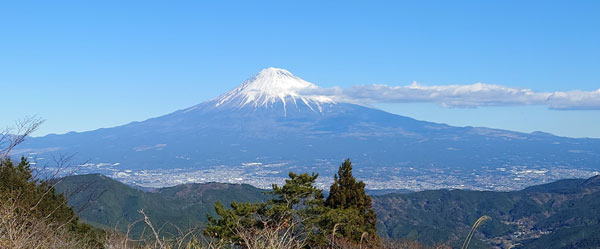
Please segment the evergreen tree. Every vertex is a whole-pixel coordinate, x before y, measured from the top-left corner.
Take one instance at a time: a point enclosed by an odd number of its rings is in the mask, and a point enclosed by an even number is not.
[[[376,216],[372,206],[372,201],[365,191],[365,184],[361,181],[357,181],[352,174],[352,166],[351,162],[348,158],[339,168],[337,173],[334,178],[334,182],[331,186],[329,195],[325,202],[325,206],[331,209],[327,215],[327,222],[323,222],[328,228],[339,224],[339,234],[356,241],[360,240],[365,232],[371,237],[376,237]]]
[[[273,185],[273,190],[268,194],[272,194],[274,198],[264,203],[232,203],[230,209],[226,209],[219,202],[215,206],[215,210],[219,218],[209,217],[209,223],[204,232],[208,236],[216,238],[226,242],[242,245],[243,243],[238,234],[241,231],[250,231],[254,230],[282,228],[287,232],[293,233],[297,237],[303,237],[309,241],[316,241],[314,238],[320,234],[318,223],[324,208],[324,198],[321,190],[315,187],[314,183],[318,176],[317,174],[300,174],[290,173],[288,178],[283,186]]]
[[[238,232],[242,230],[249,229],[262,228],[263,223],[259,222],[259,218],[257,215],[258,210],[262,207],[262,204],[256,203],[248,203],[232,202],[230,210],[226,208],[218,201],[215,205],[215,211],[219,218],[208,216],[208,226],[204,229],[204,234],[210,237],[216,238],[225,242],[238,244],[242,242]]]
[[[267,203],[269,203],[269,216],[278,221],[285,219],[300,218],[304,220],[309,219],[317,213],[324,204],[324,197],[321,190],[314,186],[314,184],[319,174],[296,174],[290,171],[289,176],[284,185],[280,187],[276,184],[272,185],[273,191],[270,193],[276,197]]]

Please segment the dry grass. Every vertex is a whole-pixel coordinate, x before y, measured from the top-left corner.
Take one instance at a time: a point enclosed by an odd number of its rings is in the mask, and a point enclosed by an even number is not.
[[[270,229],[255,229],[248,231],[240,231],[239,235],[244,243],[244,248],[251,249],[279,249],[281,248],[298,249],[304,248],[305,244],[305,241],[293,235],[290,230],[280,227]]]
[[[329,245],[326,249],[451,249],[451,247],[445,245],[427,246],[414,241],[404,240],[380,240],[376,241],[370,240],[365,241],[362,243],[356,243],[342,239],[338,238],[333,244]]]
[[[474,234],[477,228],[481,225],[486,221],[491,219],[491,217],[484,215],[477,219],[476,221],[473,225],[463,244],[461,248],[464,249],[468,249],[469,245]]]
[[[3,197],[0,201],[0,248],[21,249],[60,249],[85,248],[82,242],[74,238],[65,227],[65,224],[57,224],[49,222],[47,219],[35,217],[29,213],[30,208],[18,206],[18,201],[13,198],[7,197]]]

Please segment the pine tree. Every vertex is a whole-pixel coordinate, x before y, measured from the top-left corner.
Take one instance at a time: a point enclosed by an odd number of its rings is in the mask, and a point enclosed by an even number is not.
[[[345,237],[355,240],[359,240],[365,232],[371,237],[376,236],[376,216],[372,206],[372,201],[365,191],[365,183],[357,180],[352,174],[352,165],[349,158],[339,167],[338,172],[334,177],[334,182],[331,186],[329,195],[325,202],[325,206],[331,209],[327,226],[331,226],[337,224],[342,224],[339,231]]]
[[[290,171],[289,178],[282,187],[275,184],[272,185],[273,191],[269,193],[275,197],[268,202],[263,214],[268,215],[273,221],[279,222],[297,222],[298,219],[306,221],[311,220],[322,208],[324,204],[324,197],[321,190],[313,185],[318,177],[318,174],[297,174]],[[297,219],[296,221],[289,220],[292,219]]]
[[[238,245],[243,245],[244,241],[239,236],[239,232],[255,231],[265,229],[273,229],[284,228],[285,232],[299,238],[306,239],[308,243],[316,240],[315,238],[320,234],[318,230],[318,222],[324,209],[324,198],[321,190],[314,186],[318,174],[301,174],[289,173],[289,177],[283,186],[273,185],[273,190],[268,194],[272,194],[275,198],[263,203],[232,203],[230,209],[225,208],[221,203],[215,203],[215,211],[219,217],[208,217],[209,224],[204,231],[205,235]]]
[[[225,241],[233,243],[241,243],[241,239],[237,233],[241,230],[247,229],[262,228],[257,216],[257,212],[263,205],[259,203],[246,203],[234,202],[230,203],[231,209],[226,208],[219,202],[215,202],[215,213],[220,217],[217,218],[208,215],[208,225],[204,231],[205,235]]]

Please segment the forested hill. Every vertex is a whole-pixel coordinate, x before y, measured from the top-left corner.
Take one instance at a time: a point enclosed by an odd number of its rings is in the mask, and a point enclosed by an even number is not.
[[[456,190],[436,190],[408,193],[401,193],[372,196],[378,222],[378,231],[383,237],[413,239],[427,244],[448,243],[458,245],[464,240],[472,223],[483,214],[493,218],[480,227],[470,248],[505,248],[519,244],[518,248],[594,248],[600,246],[600,234],[590,231],[600,231],[600,175],[589,179],[579,179],[563,180],[552,183],[530,187],[521,191],[503,192]],[[71,204],[85,221],[94,225],[122,229],[141,218],[137,211],[143,208],[155,224],[163,225],[164,233],[176,233],[177,228],[183,229],[205,225],[207,214],[213,214],[213,205],[217,200],[227,205],[232,201],[257,202],[269,198],[265,191],[248,185],[213,183],[180,185],[146,192],[101,175],[66,176],[56,187],[67,195]],[[134,225],[134,233],[140,232]]]
[[[521,244],[516,248],[596,248],[600,246],[600,234],[590,231],[600,231],[600,175],[587,179],[579,179],[563,180],[552,183],[530,187],[521,191],[509,192],[498,192],[455,190],[441,190],[427,191],[404,194],[391,194],[380,196],[374,196],[374,206],[378,215],[379,231],[382,236],[395,238],[406,237],[430,244],[451,241],[456,245],[460,244],[475,220],[484,214],[493,218],[482,226],[477,237],[479,246],[490,244],[502,248],[508,248],[512,245]]]
[[[67,196],[69,203],[78,213],[83,220],[93,225],[108,228],[116,228],[122,231],[127,230],[128,225],[133,224],[142,217],[137,211],[143,209],[155,224],[166,225],[163,230],[167,233],[176,233],[179,229],[183,231],[187,229],[201,225],[205,223],[209,214],[214,215],[214,203],[218,201],[228,206],[232,201],[253,202],[262,201],[269,197],[262,190],[246,184],[205,183],[199,184],[187,184],[164,188],[146,192],[99,174],[92,174],[88,175],[78,175],[62,178],[55,188]],[[143,224],[132,227],[134,234],[141,232]]]

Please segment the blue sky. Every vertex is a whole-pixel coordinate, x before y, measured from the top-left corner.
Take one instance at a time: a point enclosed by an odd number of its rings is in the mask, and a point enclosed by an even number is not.
[[[208,100],[234,87],[263,68],[271,66],[284,68],[307,80],[322,86],[348,88],[355,85],[384,84],[391,86],[404,86],[416,81],[423,85],[438,86],[453,84],[464,85],[480,82],[515,88],[526,88],[538,92],[571,91],[594,91],[600,88],[600,1],[326,1],[213,1],[96,1],[17,1],[0,6],[0,89],[5,108],[1,110],[0,128],[27,115],[37,115],[47,120],[37,135],[81,131],[113,126],[164,114]],[[376,105],[386,110],[420,119],[458,125],[484,126],[530,132],[539,130],[567,136],[600,137],[600,110],[553,110],[538,105],[467,108],[446,108],[434,103],[382,103]]]

